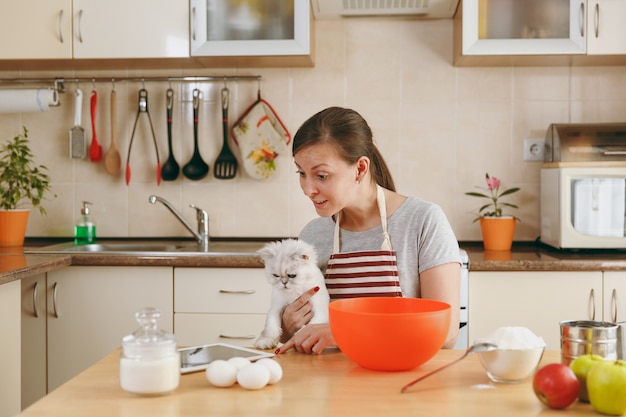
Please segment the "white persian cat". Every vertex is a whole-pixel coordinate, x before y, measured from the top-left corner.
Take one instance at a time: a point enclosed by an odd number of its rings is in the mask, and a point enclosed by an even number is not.
[[[301,294],[314,287],[319,287],[319,291],[311,298],[313,316],[310,321],[311,324],[328,323],[328,315],[329,294],[325,286],[324,277],[317,264],[317,255],[314,248],[309,244],[303,241],[292,239],[281,240],[283,241],[271,242],[258,251],[265,265],[265,272],[267,280],[272,286],[271,306],[267,314],[265,326],[260,336],[254,344],[257,349],[270,349],[276,347],[282,333],[282,321],[281,316],[284,308],[298,298]]]

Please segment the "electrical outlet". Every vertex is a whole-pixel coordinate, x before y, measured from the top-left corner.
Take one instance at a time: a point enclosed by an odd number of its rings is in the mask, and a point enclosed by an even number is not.
[[[524,161],[544,161],[545,143],[545,139],[524,139],[523,157]]]

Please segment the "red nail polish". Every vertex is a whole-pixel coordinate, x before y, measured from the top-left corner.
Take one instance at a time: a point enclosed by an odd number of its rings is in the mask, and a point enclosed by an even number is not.
[[[276,349],[274,353],[278,355],[279,353],[280,355],[280,348],[279,348],[277,349]]]
[[[319,286],[316,286],[314,289],[315,292],[318,292],[320,288]]]

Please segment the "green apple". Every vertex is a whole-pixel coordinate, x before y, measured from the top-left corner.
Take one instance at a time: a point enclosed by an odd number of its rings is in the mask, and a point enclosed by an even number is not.
[[[594,365],[601,361],[605,361],[602,356],[595,354],[584,354],[574,359],[569,365],[580,382],[579,400],[585,402],[589,402],[588,395],[587,384],[586,382],[588,373]]]
[[[589,372],[587,376],[587,384],[590,403],[595,410],[603,414],[620,416],[626,414],[626,361],[622,360],[604,360],[596,363]]]

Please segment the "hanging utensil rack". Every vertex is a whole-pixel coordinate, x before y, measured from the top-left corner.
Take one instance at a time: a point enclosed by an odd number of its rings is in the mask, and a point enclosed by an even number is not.
[[[255,81],[260,82],[262,76],[258,75],[239,75],[237,76],[193,76],[171,77],[88,77],[66,78],[27,78],[5,79],[0,79],[0,89],[4,85],[52,85],[52,88],[59,93],[65,93],[65,85],[69,83],[105,83],[132,82],[139,83],[164,82],[171,83],[175,82],[188,83],[222,82],[235,81]]]

